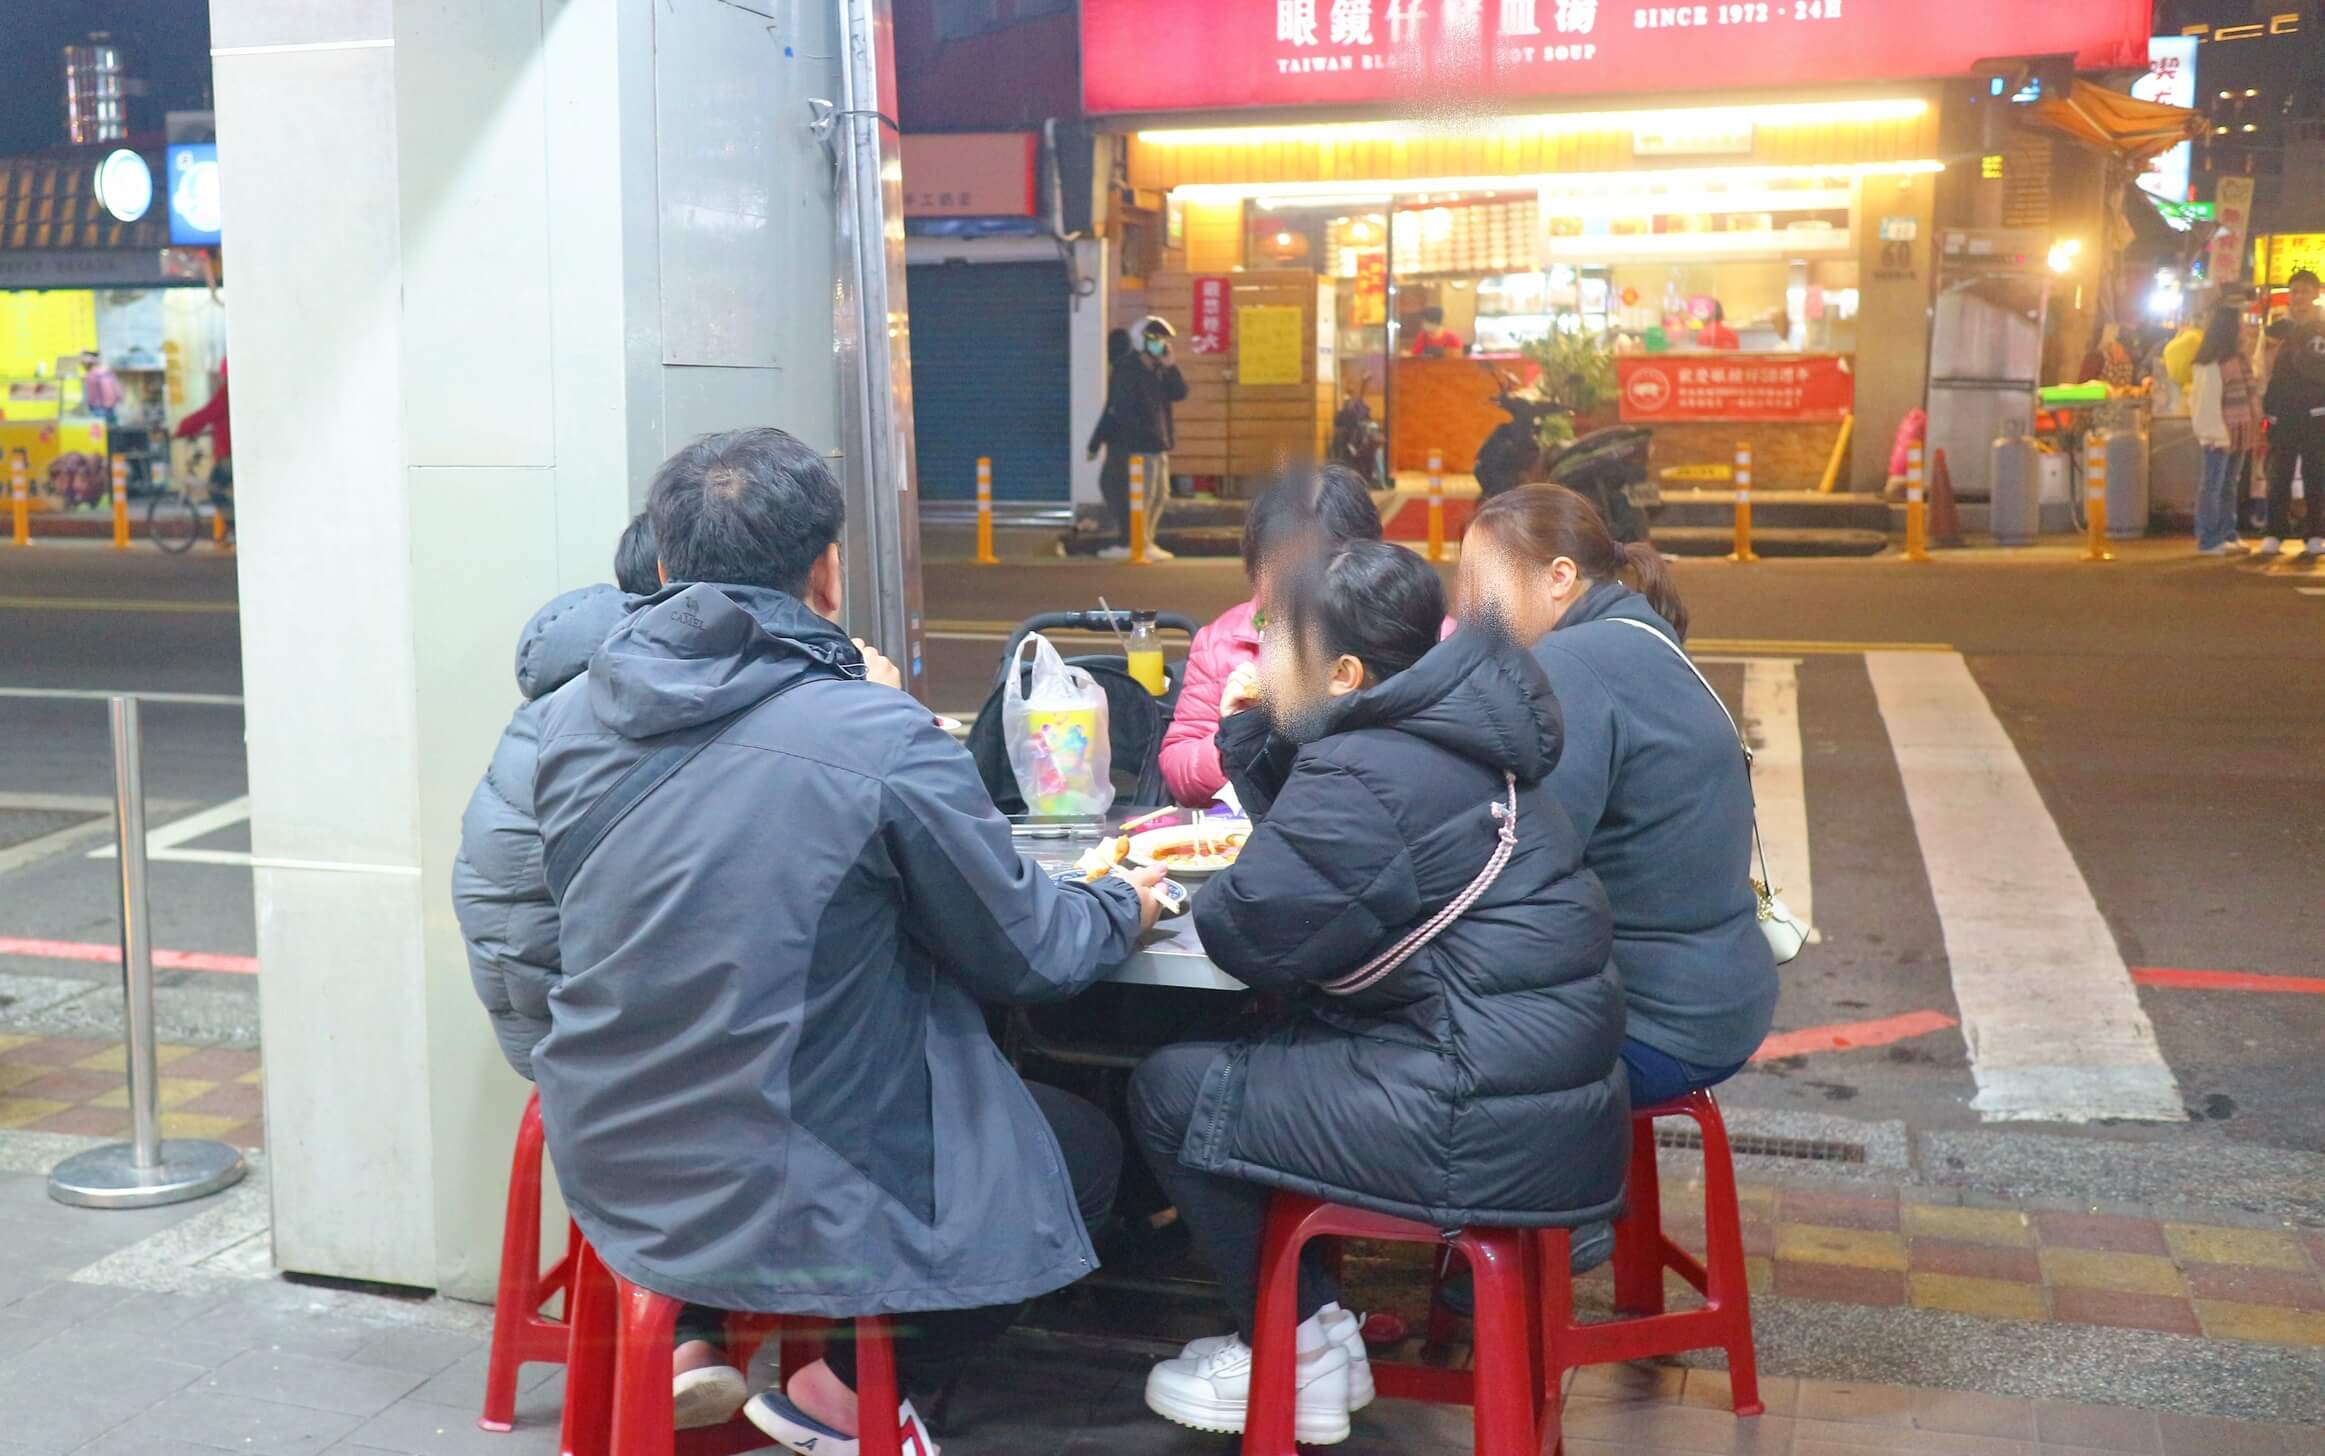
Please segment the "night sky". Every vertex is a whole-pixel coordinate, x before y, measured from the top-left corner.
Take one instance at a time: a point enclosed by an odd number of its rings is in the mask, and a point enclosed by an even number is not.
[[[211,99],[207,0],[4,0],[6,46],[0,49],[0,155],[22,154],[65,144],[61,48],[87,39],[92,31],[106,31],[124,55],[125,75],[146,82],[147,95],[129,98],[132,135],[161,132],[165,111],[208,109]]]

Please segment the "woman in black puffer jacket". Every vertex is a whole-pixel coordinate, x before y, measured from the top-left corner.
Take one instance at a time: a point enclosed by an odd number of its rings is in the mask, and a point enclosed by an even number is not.
[[[1131,1083],[1132,1123],[1155,1171],[1223,1282],[1242,1337],[1201,1342],[1149,1377],[1148,1404],[1183,1425],[1241,1430],[1262,1226],[1272,1188],[1439,1225],[1574,1226],[1607,1217],[1619,1203],[1628,1144],[1627,1100],[1616,1058],[1624,1027],[1623,993],[1610,967],[1610,911],[1565,813],[1543,782],[1560,753],[1560,715],[1540,667],[1501,633],[1473,626],[1438,644],[1444,592],[1434,572],[1402,547],[1360,541],[1319,554],[1276,593],[1255,688],[1232,683],[1222,703],[1221,755],[1256,826],[1237,863],[1199,891],[1194,915],[1211,959],[1257,989],[1293,995],[1294,1010],[1271,1029],[1237,1043],[1172,1046],[1141,1064]],[[1346,1436],[1346,1410],[1370,1398],[1361,1342],[1319,1267],[1302,1274],[1300,1440],[1326,1443]],[[1382,981],[1345,997],[1322,989],[1370,962],[1467,890],[1496,851],[1503,806],[1514,794],[1516,837],[1507,865],[1471,907]]]

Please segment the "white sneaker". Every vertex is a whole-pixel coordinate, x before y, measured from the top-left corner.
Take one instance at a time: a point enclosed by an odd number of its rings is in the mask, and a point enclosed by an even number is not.
[[[858,1456],[861,1439],[843,1434],[802,1411],[779,1390],[770,1390],[753,1397],[743,1409],[751,1422],[785,1449],[800,1456]],[[898,1443],[905,1456],[938,1456],[940,1450],[908,1398],[898,1407]]]
[[[1147,557],[1149,561],[1168,561],[1176,559],[1176,553],[1170,551],[1155,544],[1150,543],[1147,548]]]
[[[1348,1357],[1350,1376],[1350,1412],[1362,1410],[1376,1399],[1375,1383],[1369,1365],[1369,1353],[1362,1337],[1363,1316],[1346,1310],[1337,1301],[1324,1306],[1303,1325],[1303,1348],[1311,1343],[1304,1338],[1307,1325],[1318,1325],[1325,1342],[1340,1348]],[[1189,1342],[1182,1348],[1181,1359],[1199,1359],[1238,1342],[1239,1336],[1231,1334],[1201,1338]]]
[[[1196,1430],[1237,1435],[1245,1429],[1253,1366],[1253,1352],[1238,1338],[1200,1358],[1182,1357],[1157,1364],[1148,1377],[1144,1398],[1149,1408],[1167,1419]],[[1324,1343],[1319,1330],[1315,1347],[1300,1350],[1296,1372],[1295,1440],[1302,1445],[1334,1445],[1349,1438],[1349,1360],[1338,1344]]]
[[[2263,537],[2254,554],[2264,557],[2272,557],[2280,554],[2281,546],[2280,539],[2272,535]]]
[[[1104,561],[1115,562],[1128,561],[1130,552],[1127,546],[1116,545],[1103,548],[1096,553],[1097,559]]]
[[[675,1375],[673,1387],[674,1427],[680,1431],[724,1424],[735,1416],[750,1395],[743,1373],[734,1367],[722,1364],[702,1367]]]
[[[2252,550],[2251,546],[2240,538],[2232,536],[2224,544],[2224,550],[2229,553],[2244,553]]]

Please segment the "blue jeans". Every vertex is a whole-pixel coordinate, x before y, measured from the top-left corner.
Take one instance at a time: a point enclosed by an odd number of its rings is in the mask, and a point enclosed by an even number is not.
[[[1714,1086],[1732,1077],[1746,1064],[1739,1063],[1722,1068],[1707,1068],[1684,1062],[1635,1039],[1626,1038],[1619,1052],[1629,1078],[1631,1104],[1636,1107],[1674,1100],[1694,1090]]]
[[[2202,449],[2202,468],[2195,503],[2195,529],[2198,549],[2210,549],[2225,545],[2236,536],[2235,508],[2230,493],[2235,483],[2239,454],[2229,449],[2204,445]]]

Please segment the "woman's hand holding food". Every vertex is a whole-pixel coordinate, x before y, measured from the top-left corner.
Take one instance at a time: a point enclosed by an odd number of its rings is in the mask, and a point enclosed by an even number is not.
[[[1237,667],[1232,671],[1222,687],[1219,710],[1222,719],[1236,714],[1258,705],[1261,698],[1258,673],[1255,665],[1246,663]]]

